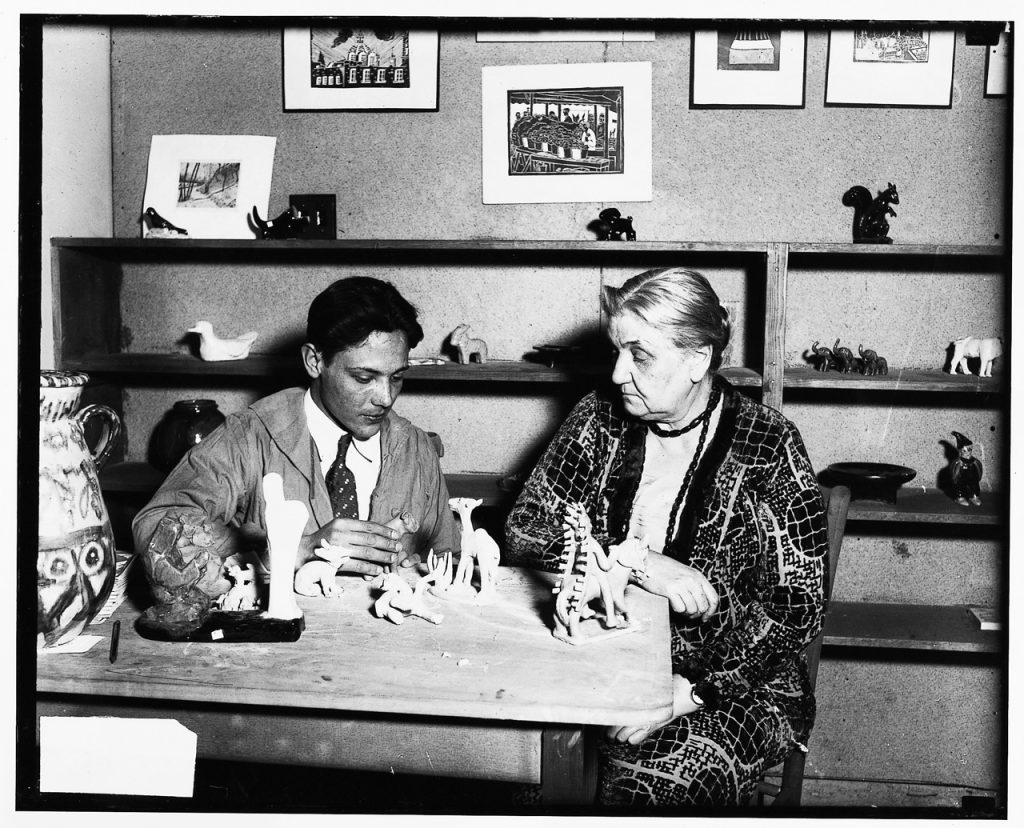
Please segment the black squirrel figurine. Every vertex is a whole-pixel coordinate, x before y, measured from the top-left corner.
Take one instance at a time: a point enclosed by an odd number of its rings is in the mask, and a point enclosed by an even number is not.
[[[255,205],[252,210],[251,220],[262,239],[295,239],[300,237],[302,233],[309,225],[310,221],[309,217],[300,215],[294,206],[284,212],[276,218],[265,222],[260,216]]]
[[[854,207],[853,233],[853,242],[860,243],[892,244],[892,239],[888,237],[889,225],[886,216],[897,216],[889,204],[900,204],[896,186],[890,182],[886,190],[880,192],[873,200],[867,187],[856,185],[847,190],[842,199],[843,205]]]

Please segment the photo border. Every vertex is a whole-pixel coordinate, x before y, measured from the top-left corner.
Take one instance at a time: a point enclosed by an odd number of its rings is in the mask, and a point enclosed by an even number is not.
[[[484,204],[626,201],[651,201],[653,197],[652,174],[652,65],[649,61],[615,63],[491,66],[482,68],[482,199]],[[622,124],[624,168],[621,174],[609,175],[569,174],[545,176],[512,176],[508,174],[509,135],[507,93],[512,90],[533,88],[542,89],[603,87],[620,86],[624,89],[624,108],[628,108],[628,117]]]
[[[309,30],[315,27],[311,22],[309,26],[284,28],[282,34],[283,112],[372,110],[383,111],[437,111],[439,79],[439,36],[436,30],[410,29],[409,62],[411,85],[407,88],[310,88],[309,83]]]
[[[952,108],[955,32],[951,29],[922,26],[931,34],[929,48],[935,59],[930,58],[927,64],[855,63],[852,58],[854,29],[831,29],[829,35],[825,98],[825,106],[878,106],[932,108]]]
[[[691,41],[691,83],[690,106],[694,109],[733,108],[786,108],[801,109],[805,107],[806,66],[806,31],[801,29],[782,29],[780,40],[779,72],[730,71],[718,69],[718,30],[694,30]]]

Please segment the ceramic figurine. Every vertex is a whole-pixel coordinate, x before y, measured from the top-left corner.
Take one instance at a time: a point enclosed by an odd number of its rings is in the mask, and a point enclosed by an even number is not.
[[[1002,339],[998,337],[981,339],[972,337],[968,337],[952,341],[954,351],[950,365],[949,374],[956,373],[958,366],[965,375],[970,373],[967,361],[968,358],[980,358],[979,377],[991,377],[992,365],[995,359],[1003,354]]]
[[[219,608],[224,611],[245,611],[259,609],[259,591],[254,567],[251,563],[244,566],[237,563],[228,563],[225,567],[225,574],[233,583],[231,589],[220,597],[217,603]]]
[[[263,477],[263,490],[267,539],[269,550],[271,575],[270,592],[267,614],[270,618],[291,619],[302,617],[302,612],[295,599],[290,574],[296,570],[294,566],[300,540],[308,518],[308,509],[302,501],[284,499],[283,480],[279,474],[271,472]],[[288,577],[273,577],[275,572],[281,574],[287,573]]]
[[[950,466],[950,476],[953,496],[960,505],[981,505],[980,492],[980,483],[983,473],[982,462],[973,456],[973,444],[971,440],[961,433],[953,431],[952,435],[956,439],[958,455],[952,462]]]
[[[866,376],[883,375],[888,374],[888,367],[885,358],[878,356],[876,351],[872,349],[864,349],[862,345],[858,345],[858,351],[861,361],[860,372]]]
[[[845,192],[842,198],[843,205],[854,207],[853,234],[853,242],[861,243],[892,244],[892,239],[888,237],[889,225],[886,217],[897,215],[889,205],[900,204],[896,186],[890,182],[886,190],[880,192],[873,200],[868,189],[859,185],[854,186]]]
[[[473,361],[483,364],[487,362],[487,345],[482,339],[469,337],[469,324],[460,324],[454,329],[449,338],[450,344],[457,349],[459,364],[467,364]]]
[[[44,370],[40,374],[38,529],[37,577],[37,648],[66,643],[76,637],[103,606],[111,592],[115,582],[115,554],[113,533],[96,473],[115,446],[121,430],[120,418],[107,406],[91,405],[79,410],[80,397],[90,377],[84,373]],[[94,450],[85,441],[85,426],[92,420],[106,425]]]
[[[150,207],[145,209],[143,217],[144,233],[144,238],[177,238],[188,235],[187,230],[177,227],[159,215],[155,209]]]
[[[837,368],[841,373],[851,373],[854,369],[855,364],[853,355],[850,349],[839,345],[840,340],[838,337],[832,349],[834,361]]]
[[[816,370],[823,372],[827,372],[832,368],[836,367],[836,360],[832,350],[825,346],[819,347],[817,340],[812,344],[811,349],[817,361],[816,366]]]
[[[636,234],[632,224],[632,216],[623,218],[619,210],[613,207],[602,209],[599,214],[599,218],[591,222],[587,227],[597,234],[598,240],[604,240],[621,241],[624,234],[627,241],[636,241]]]
[[[252,222],[255,226],[261,239],[298,239],[311,223],[309,217],[301,215],[295,207],[291,207],[276,218],[265,221],[260,217],[256,206],[254,206],[251,213]]]
[[[567,506],[563,530],[564,547],[561,576],[552,592],[557,593],[553,633],[556,638],[571,644],[580,644],[606,637],[608,631],[630,631],[631,625],[625,602],[625,588],[631,575],[642,580],[649,548],[645,539],[630,538],[620,544],[609,546],[607,554],[592,536],[590,520],[580,503]],[[604,612],[605,634],[585,637],[580,628],[581,621],[594,617],[596,613],[588,604],[595,599],[600,599]],[[618,612],[622,612],[622,630],[620,624]]]
[[[386,619],[396,624],[401,624],[408,615],[418,616],[434,624],[440,624],[443,620],[444,615],[432,611],[425,605],[423,589],[434,581],[434,574],[429,574],[419,579],[412,588],[400,575],[393,573],[384,573],[374,580],[372,585],[376,588],[382,590],[382,595],[374,602],[373,611],[377,617]]]
[[[449,498],[449,508],[458,513],[461,524],[461,551],[458,564],[450,583],[439,577],[432,590],[434,594],[458,601],[467,601],[475,603],[486,603],[494,599],[497,570],[500,562],[500,551],[498,545],[483,528],[473,529],[471,515],[473,510],[481,504],[482,499],[462,498]],[[428,563],[431,572],[438,570],[438,560],[435,555]],[[479,587],[476,591],[473,586],[474,571],[479,572]]]
[[[212,324],[207,321],[199,321],[187,332],[198,334],[200,343],[199,352],[201,358],[205,361],[220,361],[239,360],[247,357],[251,347],[258,336],[257,332],[251,331],[232,338],[220,338],[214,334]]]

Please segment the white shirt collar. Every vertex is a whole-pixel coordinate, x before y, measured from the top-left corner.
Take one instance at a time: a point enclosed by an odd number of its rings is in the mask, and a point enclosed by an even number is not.
[[[338,441],[345,430],[320,409],[312,398],[311,391],[307,389],[303,402],[308,428],[320,456],[321,471],[325,474],[336,458]],[[366,441],[359,440],[353,436],[352,445],[354,450],[347,455],[346,464],[355,470],[353,465],[360,459],[375,467],[379,467],[381,455],[380,431]]]

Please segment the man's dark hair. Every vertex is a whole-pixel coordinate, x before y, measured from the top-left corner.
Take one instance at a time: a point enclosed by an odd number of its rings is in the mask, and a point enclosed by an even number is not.
[[[400,331],[404,333],[411,350],[423,340],[423,331],[417,319],[417,312],[392,284],[372,277],[356,276],[336,281],[317,296],[310,305],[307,321],[306,341],[315,346],[327,360],[340,351],[359,344],[375,331],[386,332]]]

